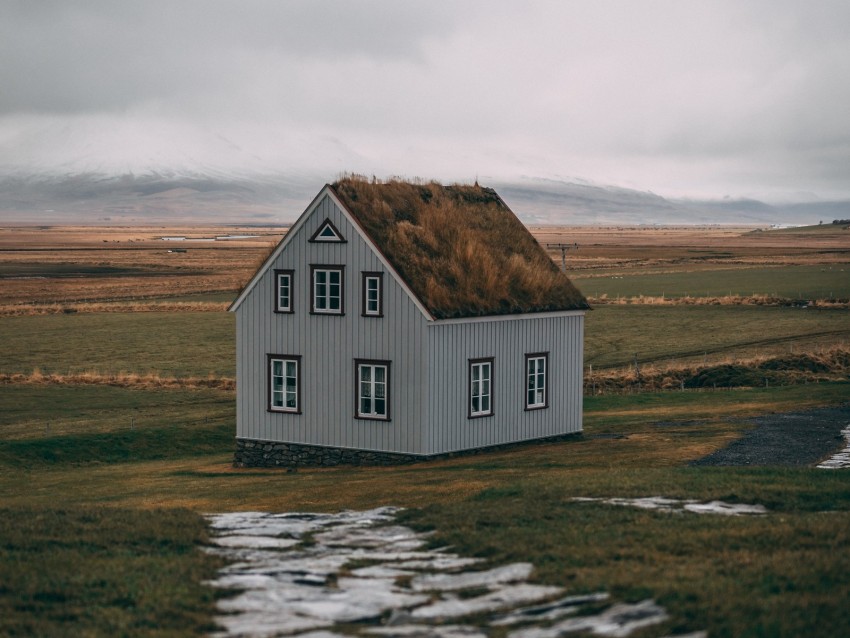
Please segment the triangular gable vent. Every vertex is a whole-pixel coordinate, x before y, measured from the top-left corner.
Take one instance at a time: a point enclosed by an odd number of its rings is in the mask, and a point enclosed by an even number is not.
[[[346,243],[346,241],[338,230],[329,219],[325,219],[317,231],[313,234],[309,240],[311,242],[329,242]]]

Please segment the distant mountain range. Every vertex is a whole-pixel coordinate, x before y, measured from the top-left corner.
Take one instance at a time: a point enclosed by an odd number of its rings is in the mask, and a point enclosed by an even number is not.
[[[294,221],[326,181],[336,176],[228,175],[224,173],[149,171],[141,174],[112,175],[97,173],[35,173],[0,176],[0,222],[20,222],[34,224],[129,224],[196,223],[281,225]],[[650,192],[574,181],[524,179],[511,182],[481,178],[481,183],[494,187],[522,220],[530,224],[738,224],[781,225],[826,223],[839,218],[850,218],[850,201],[821,201],[777,205],[749,199],[695,200],[669,199]]]
[[[850,200],[785,204],[770,204],[751,199],[694,200],[665,198],[654,193],[613,186],[606,186],[563,181],[531,180],[526,183],[508,183],[496,185],[498,192],[526,223],[537,224],[719,224],[806,225],[850,216]]]

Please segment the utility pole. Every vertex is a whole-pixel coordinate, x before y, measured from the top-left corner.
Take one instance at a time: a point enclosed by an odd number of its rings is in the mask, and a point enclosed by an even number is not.
[[[559,243],[547,243],[546,246],[547,249],[558,249],[561,251],[562,263],[562,269],[566,274],[566,254],[568,250],[578,250],[578,244],[576,243],[571,244]]]

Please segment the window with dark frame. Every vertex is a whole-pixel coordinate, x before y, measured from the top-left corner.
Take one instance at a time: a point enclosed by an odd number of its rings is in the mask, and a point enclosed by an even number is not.
[[[494,358],[469,360],[469,405],[468,418],[474,418],[484,417],[493,415],[493,370]]]
[[[356,383],[355,398],[356,402],[355,417],[359,419],[368,419],[390,421],[390,361],[363,360],[357,359],[355,363],[356,373]]]
[[[268,355],[268,410],[275,412],[301,413],[300,368],[301,356],[289,355]]]
[[[311,265],[312,290],[311,295],[311,314],[344,314],[344,266],[332,265]]]
[[[383,273],[377,272],[362,272],[362,316],[379,317],[383,317]]]
[[[274,290],[275,306],[274,311],[280,313],[293,313],[293,292],[294,270],[274,270]]]
[[[548,407],[548,353],[535,353],[525,355],[526,398],[525,401],[525,409],[529,410],[542,409]]]

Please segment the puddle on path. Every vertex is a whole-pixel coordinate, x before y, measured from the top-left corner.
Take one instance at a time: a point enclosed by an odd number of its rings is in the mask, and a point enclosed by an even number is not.
[[[843,469],[850,468],[850,425],[840,433],[844,436],[847,443],[846,447],[828,459],[820,463],[817,467],[821,469]]]
[[[642,509],[665,511],[678,513],[687,512],[702,514],[715,514],[731,516],[748,515],[766,515],[768,511],[763,505],[741,504],[732,504],[721,501],[700,502],[696,500],[684,500],[661,497],[627,498],[607,498],[575,497],[569,500],[580,502],[597,502],[620,506],[627,506]]]
[[[546,638],[584,632],[599,636],[624,637],[637,630],[669,620],[666,611],[650,599],[635,604],[609,603],[607,592],[567,596],[563,588],[526,583],[534,568],[530,563],[516,563],[482,570],[479,559],[459,556],[446,549],[426,549],[427,536],[395,523],[396,508],[387,507],[364,511],[346,511],[336,514],[238,512],[208,516],[215,546],[208,550],[231,561],[209,585],[241,592],[218,602],[219,615],[215,620],[224,630],[212,635],[223,638],[289,636],[304,638],[333,638],[339,636],[394,636],[420,638],[487,637],[494,629],[509,638]],[[704,631],[687,638],[705,638]]]

